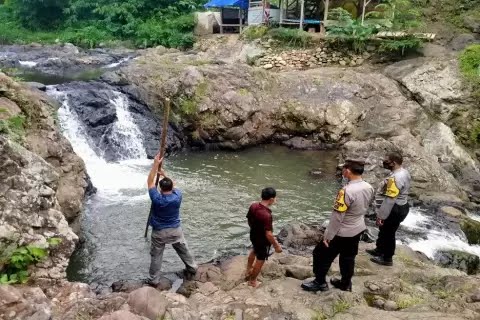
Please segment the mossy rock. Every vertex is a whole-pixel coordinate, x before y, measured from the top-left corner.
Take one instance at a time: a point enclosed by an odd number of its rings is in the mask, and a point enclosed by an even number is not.
[[[460,225],[462,230],[465,234],[470,245],[476,245],[480,244],[480,222],[474,220],[469,218],[465,218],[461,221]]]
[[[441,251],[436,254],[436,260],[439,265],[444,267],[457,269],[465,272],[468,274],[476,274],[480,272],[480,257],[466,252],[455,250],[449,251]]]

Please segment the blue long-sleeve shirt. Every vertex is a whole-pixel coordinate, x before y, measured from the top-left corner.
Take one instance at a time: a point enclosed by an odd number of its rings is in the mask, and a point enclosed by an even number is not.
[[[153,229],[154,230],[160,230],[170,228],[176,228],[180,227],[181,222],[180,217],[180,208],[182,200],[182,194],[181,190],[177,189],[173,189],[172,194],[161,194],[158,190],[154,187],[149,189],[149,195],[151,199],[153,206],[153,210],[151,218],[149,222]]]

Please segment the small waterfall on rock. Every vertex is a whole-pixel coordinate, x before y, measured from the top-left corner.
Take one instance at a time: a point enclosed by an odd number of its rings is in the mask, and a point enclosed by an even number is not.
[[[103,157],[103,151],[98,148],[93,140],[89,137],[88,130],[83,124],[76,112],[71,106],[69,92],[57,91],[55,86],[48,87],[48,94],[58,100],[62,104],[58,111],[58,117],[64,134],[71,143],[76,153],[84,160],[93,184],[98,190],[100,196],[108,196],[111,200],[115,200],[111,195],[121,196],[121,189],[132,189],[144,187],[145,181],[145,164],[149,162],[146,155],[142,140],[142,134],[140,130],[133,121],[130,113],[128,110],[128,100],[124,95],[119,92],[114,92],[115,97],[111,101],[116,109],[117,119],[113,125],[113,129],[109,138],[122,152],[120,161],[114,162],[107,162]],[[128,179],[124,178],[128,175]]]
[[[115,98],[110,100],[111,103],[115,105],[116,109],[117,120],[114,124],[113,130],[111,134],[111,140],[115,142],[119,150],[122,150],[122,159],[146,159],[147,157],[143,143],[141,138],[142,134],[137,125],[133,121],[132,117],[128,109],[128,100],[126,96],[119,92],[115,92],[116,96]]]
[[[405,239],[404,243],[408,244],[412,249],[423,253],[431,259],[434,259],[436,252],[443,250],[457,250],[467,252],[476,255],[480,257],[480,245],[469,245],[465,236],[460,230],[455,231],[451,230],[442,229],[442,226],[438,226],[434,224],[435,217],[428,216],[426,212],[418,208],[413,208],[401,226],[406,230],[416,232],[423,235],[421,238],[415,238]]]

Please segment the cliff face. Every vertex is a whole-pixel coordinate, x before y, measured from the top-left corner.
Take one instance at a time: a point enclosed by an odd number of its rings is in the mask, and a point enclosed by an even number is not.
[[[168,53],[160,49],[151,49],[118,73],[107,76],[107,80],[146,103],[154,110],[162,105],[161,97],[168,96],[173,99],[174,110],[193,146],[202,147],[212,146],[234,150],[271,141],[279,142],[293,148],[307,149],[340,148],[344,157],[361,157],[367,159],[368,182],[376,183],[385,173],[380,164],[386,151],[399,150],[403,153],[414,180],[413,191],[416,195],[447,193],[463,200],[480,201],[475,180],[480,181],[479,164],[473,153],[466,149],[456,136],[458,124],[453,115],[472,109],[468,91],[463,90],[456,62],[450,58],[440,59],[415,59],[393,65],[385,71],[366,66],[355,68],[326,67],[302,71],[270,72],[244,64],[219,61],[205,53],[201,54]]]
[[[55,109],[42,93],[27,89],[4,75],[0,73],[0,107],[2,111],[0,116],[3,126],[0,135],[0,224],[0,261],[19,245],[33,244],[44,247],[48,238],[60,237],[63,241],[34,272],[33,277],[38,280],[61,279],[66,277],[65,271],[68,264],[68,260],[74,249],[77,237],[68,225],[68,221],[72,221],[80,214],[87,185],[86,173],[83,161],[74,153],[70,144],[60,133],[55,122]]]

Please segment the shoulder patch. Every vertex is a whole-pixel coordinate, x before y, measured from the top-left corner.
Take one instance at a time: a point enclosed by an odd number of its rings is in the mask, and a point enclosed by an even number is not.
[[[394,177],[391,177],[387,179],[387,182],[385,190],[385,196],[392,198],[394,198],[398,196],[400,192],[396,184],[395,179]]]
[[[337,195],[333,209],[338,212],[343,213],[347,211],[348,209],[348,207],[345,202],[345,191],[342,187],[342,189],[340,189]]]

